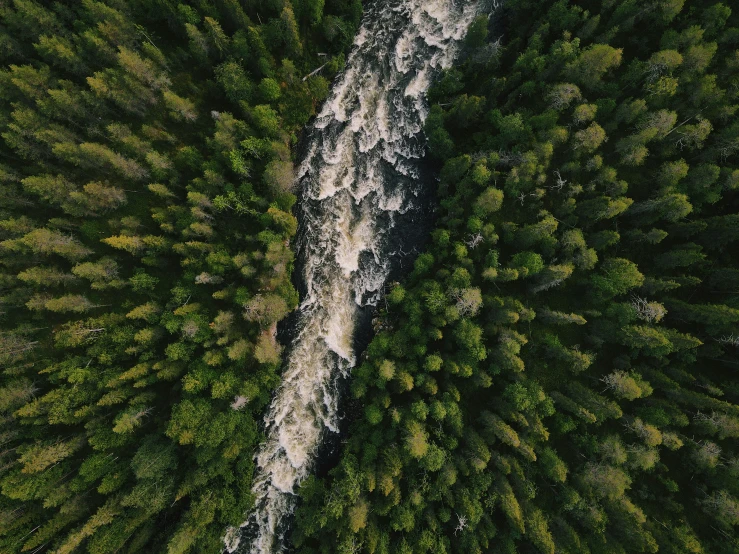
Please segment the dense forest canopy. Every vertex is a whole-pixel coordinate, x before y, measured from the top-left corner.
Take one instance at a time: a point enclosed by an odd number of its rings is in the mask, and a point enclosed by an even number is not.
[[[0,213],[0,368],[0,552],[219,552],[226,525],[238,525],[251,506],[252,457],[261,432],[257,423],[277,383],[281,348],[275,338],[275,326],[298,302],[290,280],[293,256],[288,242],[296,229],[291,146],[327,92],[331,77],[339,70],[361,15],[361,3],[316,0],[249,2],[226,0],[189,2],[133,0],[53,2],[0,0]]]
[[[431,239],[404,280],[389,287],[375,322],[376,334],[351,377],[347,417],[352,420],[335,469],[304,482],[290,536],[295,552],[310,554],[654,553],[731,554],[739,551],[739,132],[739,10],[726,0],[499,0],[482,4],[454,66],[442,73],[427,96],[431,106],[425,129],[429,160],[438,173],[437,210]],[[296,231],[293,160],[299,133],[328,93],[331,80],[341,69],[363,12],[360,0],[86,0],[72,1],[0,0],[0,552],[219,553],[226,526],[240,524],[252,505],[253,454],[263,436],[258,422],[280,380],[281,347],[275,325],[296,307],[291,240]]]
[[[507,0],[480,16],[470,28],[458,63],[441,77],[428,95],[433,105],[426,127],[430,155],[439,163],[438,212],[431,243],[406,280],[390,289],[378,323],[379,330],[351,379],[353,423],[339,464],[326,478],[312,478],[303,485],[293,540],[300,553],[524,553],[615,554],[637,552],[728,554],[739,551],[736,527],[739,522],[739,194],[739,12],[727,3],[682,0],[572,1]]]

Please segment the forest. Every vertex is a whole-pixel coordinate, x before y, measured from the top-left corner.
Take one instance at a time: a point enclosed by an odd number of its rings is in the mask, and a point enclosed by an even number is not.
[[[458,62],[441,76],[428,94],[432,109],[425,125],[429,152],[439,167],[438,208],[431,241],[406,279],[391,286],[376,325],[377,333],[351,378],[352,422],[338,466],[324,477],[305,481],[292,540],[300,553],[465,553],[617,554],[637,552],[728,554],[738,552],[739,496],[739,194],[739,12],[727,3],[676,0],[574,1],[507,0],[491,15],[481,14],[470,27]]]
[[[388,285],[373,322],[374,336],[350,375],[344,410],[348,428],[333,466],[303,481],[288,535],[290,550],[304,554],[628,554],[736,554],[739,544],[739,9],[728,0],[483,0],[453,66],[441,72],[428,93],[429,111],[424,130],[436,207],[429,241],[405,275]],[[279,382],[284,346],[277,340],[277,325],[299,305],[293,275],[296,230],[294,164],[301,133],[329,93],[332,79],[341,72],[362,16],[362,0],[72,0],[0,0],[0,553],[221,553],[225,528],[241,524],[252,505],[253,454],[265,435],[260,421]]]
[[[54,2],[0,1],[0,303],[0,553],[220,552],[225,526],[238,524],[251,505],[252,454],[260,439],[259,419],[279,379],[281,345],[275,340],[275,324],[298,304],[291,278],[293,255],[288,243],[295,231],[292,151],[298,133],[327,93],[331,77],[339,70],[361,15],[361,3],[309,0],[293,4],[277,1],[248,6],[236,0],[189,2],[126,0]],[[303,78],[324,63],[323,72]]]

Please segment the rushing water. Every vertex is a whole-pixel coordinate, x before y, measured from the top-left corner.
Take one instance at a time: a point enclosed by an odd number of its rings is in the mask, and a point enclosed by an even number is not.
[[[425,93],[436,71],[451,64],[459,42],[476,13],[476,3],[450,0],[376,0],[365,7],[364,17],[345,69],[334,84],[332,92],[312,125],[297,178],[301,193],[298,250],[304,294],[280,386],[266,415],[267,439],[258,453],[254,487],[257,507],[240,529],[230,529],[226,538],[227,550],[263,554],[282,550],[285,519],[295,507],[295,487],[311,472],[317,450],[326,433],[338,433],[337,380],[355,366],[354,333],[362,308],[376,304],[394,263],[401,259],[408,223],[419,209],[422,189],[419,160],[425,154],[421,131],[428,109]]]

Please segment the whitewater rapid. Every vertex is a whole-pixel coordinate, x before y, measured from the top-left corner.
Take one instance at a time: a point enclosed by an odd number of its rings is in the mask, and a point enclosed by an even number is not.
[[[289,348],[281,382],[266,417],[267,438],[256,456],[256,472],[253,490],[257,505],[240,529],[229,529],[225,538],[226,550],[268,554],[284,549],[285,518],[294,510],[296,487],[311,472],[318,448],[326,434],[339,432],[337,381],[355,365],[354,333],[361,308],[373,305],[381,298],[384,283],[402,251],[402,237],[397,236],[405,217],[419,208],[422,189],[418,162],[425,152],[421,128],[429,110],[425,94],[435,73],[451,64],[467,28],[477,13],[477,3],[445,0],[393,0],[372,2],[366,6],[361,26],[344,70],[312,126],[296,180],[301,191],[298,257],[305,293],[299,309],[295,336]]]

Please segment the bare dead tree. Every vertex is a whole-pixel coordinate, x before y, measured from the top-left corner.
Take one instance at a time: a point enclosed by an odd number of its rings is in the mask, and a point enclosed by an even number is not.
[[[456,527],[455,526],[454,534],[456,535],[458,531],[464,531],[468,526],[468,521],[466,517],[462,516],[457,513],[458,523]]]
[[[725,335],[718,339],[717,340],[719,343],[735,347],[739,347],[739,335],[729,334],[731,335]]]
[[[465,243],[468,247],[472,249],[476,248],[479,244],[483,242],[484,238],[480,232],[471,235]]]
[[[502,150],[497,151],[501,164],[511,166],[519,164],[523,161],[523,156],[519,153]]]
[[[551,190],[561,191],[567,183],[568,181],[563,179],[559,170],[556,170],[554,173],[557,179],[556,183],[553,184],[547,187]]]
[[[633,295],[631,305],[637,313],[637,317],[649,323],[658,322],[666,315],[667,311],[662,304],[655,302],[650,302],[646,299],[635,295]]]

